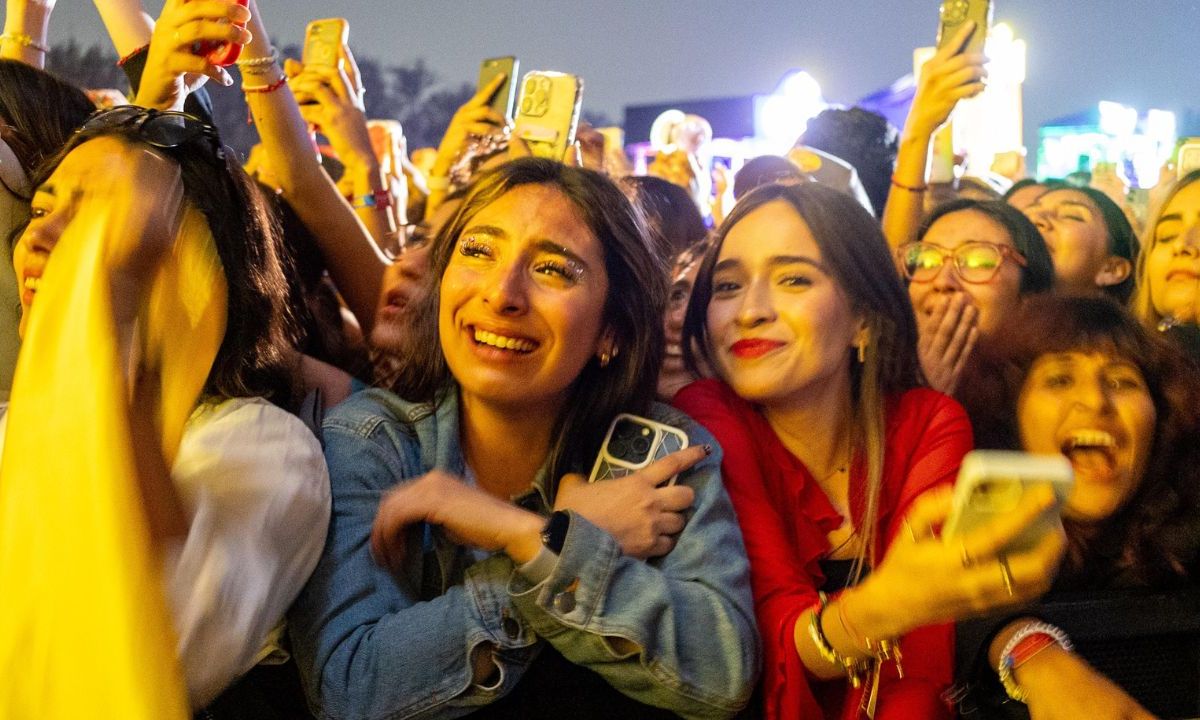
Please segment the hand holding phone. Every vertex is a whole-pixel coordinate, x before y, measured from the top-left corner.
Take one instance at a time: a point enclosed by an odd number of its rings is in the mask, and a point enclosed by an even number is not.
[[[508,121],[512,121],[516,96],[517,78],[519,67],[519,61],[514,55],[482,60],[479,75],[477,89],[482,90],[487,87],[496,77],[500,76],[504,78],[489,100],[489,104],[494,111]]]
[[[668,425],[634,415],[622,413],[614,419],[605,438],[588,482],[624,477],[644,469],[652,463],[688,447],[688,438],[682,430]],[[674,484],[676,476],[672,475],[663,482],[668,485]]]
[[[225,67],[235,64],[240,56],[244,45],[240,43],[209,41],[196,41],[193,45],[193,53],[205,57],[208,62],[215,66]],[[244,7],[248,7],[248,0],[230,0],[231,3]],[[231,24],[243,30],[246,26],[246,21],[235,21]]]
[[[1068,459],[1060,455],[1036,455],[1019,452],[977,450],[967,454],[963,461],[956,484],[953,505],[942,534],[948,543],[961,536],[986,526],[998,518],[1008,516],[1021,504],[1026,494],[1040,488],[1048,488],[1053,496],[1053,503],[1041,516],[1031,523],[1004,548],[1011,552],[1024,552],[1034,548],[1045,534],[1054,531],[1061,523],[1061,508],[1074,484],[1073,470]]]

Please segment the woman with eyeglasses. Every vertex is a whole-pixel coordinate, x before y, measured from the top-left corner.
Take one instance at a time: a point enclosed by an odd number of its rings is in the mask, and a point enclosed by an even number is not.
[[[991,335],[1000,322],[1017,310],[1025,297],[1051,289],[1055,278],[1048,248],[1035,227],[1024,215],[1004,202],[962,199],[948,203],[935,210],[920,227],[917,241],[900,247],[897,254],[901,269],[908,282],[908,294],[917,317],[921,365],[931,387],[953,395],[963,369],[979,339]]]
[[[1136,290],[1132,300],[1132,310],[1146,326],[1167,334],[1194,359],[1200,360],[1200,171],[1192,171],[1172,186],[1161,208],[1146,232],[1144,248],[1138,259],[1136,274]]]
[[[293,364],[277,236],[258,191],[221,144],[213,128],[188,115],[124,106],[94,114],[36,181],[30,222],[15,244],[14,266],[22,288],[22,330],[25,340],[5,429],[9,442],[29,443],[31,437],[72,437],[72,444],[47,449],[55,454],[97,452],[77,459],[84,475],[60,480],[86,485],[120,456],[133,457],[134,482],[155,554],[161,560],[168,604],[178,642],[177,648],[192,708],[203,708],[238,677],[278,649],[277,625],[318,560],[329,516],[328,478],[317,437],[293,413]],[[28,461],[44,462],[47,455],[24,443],[21,452],[5,454],[7,476]],[[30,427],[43,403],[62,400],[61,412]],[[52,370],[64,356],[70,358],[70,379]],[[80,386],[78,398],[61,398],[65,388]],[[112,376],[99,371],[107,366],[125,370]],[[107,417],[123,418],[115,428],[103,421]],[[95,624],[113,620],[98,614]]]
[[[672,402],[710,429],[724,450],[722,470],[745,539],[764,654],[764,718],[858,718],[862,707],[879,719],[947,718],[952,715],[942,696],[951,681],[953,620],[1034,598],[1046,589],[1064,546],[1061,534],[1051,533],[1032,551],[1005,554],[1006,543],[1043,510],[1049,498],[1030,497],[1010,518],[948,543],[935,536],[949,510],[951,485],[972,439],[965,412],[952,400],[923,386],[913,313],[877,221],[850,196],[812,182],[794,186],[766,185],[744,196],[727,219],[700,268],[685,320],[683,350],[694,371],[702,359],[720,379],[701,380],[681,390]]]

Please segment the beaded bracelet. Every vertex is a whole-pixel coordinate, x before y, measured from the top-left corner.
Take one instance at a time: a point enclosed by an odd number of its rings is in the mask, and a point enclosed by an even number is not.
[[[269,54],[263,57],[244,59],[240,59],[235,63],[239,69],[253,73],[257,69],[266,68],[277,63],[279,56],[279,52],[275,46],[271,46]]]
[[[3,33],[0,37],[0,41],[8,41],[13,42],[21,46],[30,48],[43,53],[49,53],[50,49],[47,45],[40,43],[30,35],[21,33]]]
[[[1028,696],[1027,692],[1016,682],[1014,671],[1038,653],[1044,650],[1051,644],[1056,644],[1066,652],[1073,652],[1073,647],[1068,636],[1059,628],[1044,622],[1030,622],[1016,631],[1005,646],[1001,654],[997,669],[1001,683],[1009,697],[1018,702],[1025,702]],[[1039,638],[1048,638],[1050,642],[1044,642]]]

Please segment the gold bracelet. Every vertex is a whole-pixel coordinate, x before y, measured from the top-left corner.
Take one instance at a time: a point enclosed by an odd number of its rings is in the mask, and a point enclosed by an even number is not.
[[[19,33],[5,33],[0,36],[0,41],[11,41],[21,46],[30,48],[45,53],[49,53],[51,49],[47,46],[38,42],[30,35]]]
[[[862,684],[864,667],[867,663],[856,658],[848,657],[840,653],[832,646],[824,632],[821,622],[823,614],[828,605],[828,599],[825,593],[819,591],[818,596],[819,601],[811,615],[808,629],[809,635],[822,658],[831,664],[842,667],[845,671],[852,687],[857,688]]]

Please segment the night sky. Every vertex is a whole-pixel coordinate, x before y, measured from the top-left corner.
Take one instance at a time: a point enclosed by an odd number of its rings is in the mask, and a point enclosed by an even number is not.
[[[522,70],[551,69],[572,72],[586,79],[584,105],[620,120],[626,104],[770,92],[788,68],[805,68],[819,80],[829,101],[845,104],[887,85],[910,70],[912,48],[934,43],[939,0],[743,0],[595,0],[589,3],[567,0],[259,0],[276,41],[300,42],[307,20],[339,14],[350,21],[352,48],[374,56],[406,62],[423,57],[445,82],[474,81],[482,58],[513,53],[521,58]],[[1030,47],[1025,95],[1027,145],[1038,123],[1108,99],[1144,108],[1200,109],[1200,0],[996,0],[996,20],[1009,22]],[[59,0],[51,32],[52,41],[71,37],[107,40],[94,7],[86,0]],[[146,6],[155,11],[162,3],[150,0]]]

